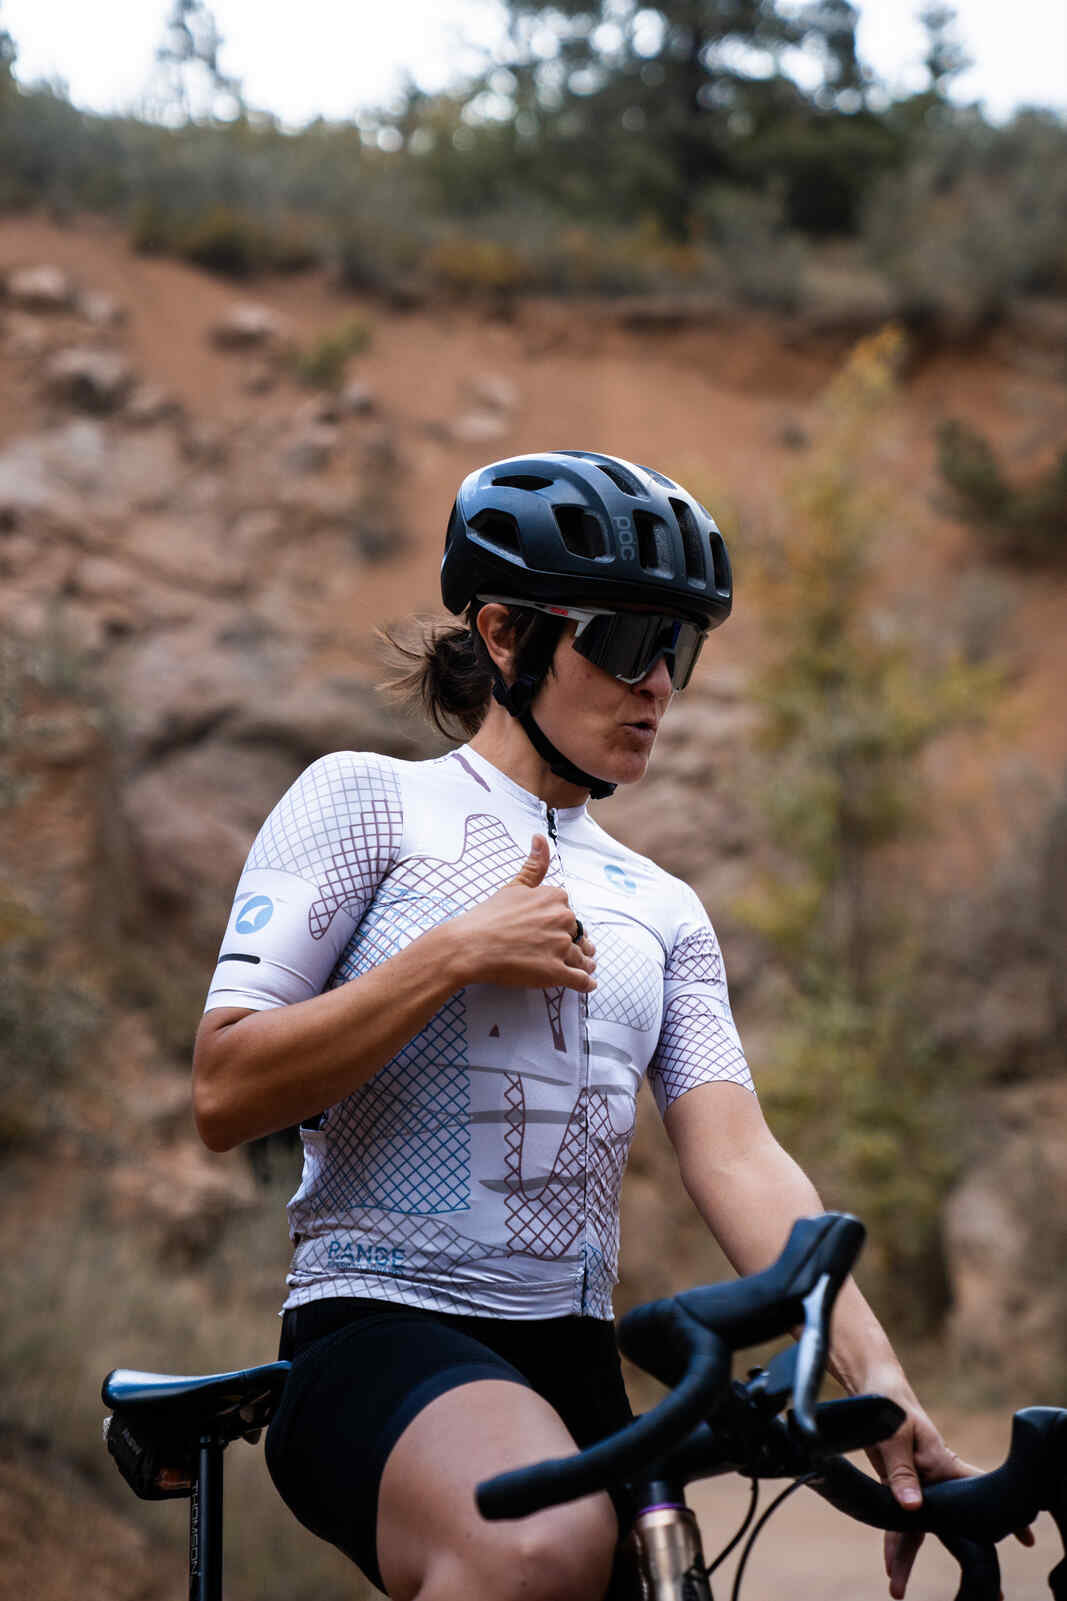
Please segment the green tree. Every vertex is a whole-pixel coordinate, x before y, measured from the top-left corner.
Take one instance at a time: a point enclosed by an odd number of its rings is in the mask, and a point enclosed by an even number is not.
[[[913,632],[880,601],[875,556],[883,513],[861,487],[863,456],[892,392],[902,335],[890,329],[860,346],[827,397],[824,431],[812,463],[792,485],[788,541],[762,579],[762,602],[776,650],[756,689],[763,709],[764,803],[778,864],[746,897],[739,910],[764,937],[786,985],[778,1076],[768,1085],[768,1098],[797,1146],[808,1153],[830,1195],[864,1214],[872,1226],[874,1266],[910,1274],[917,1324],[937,1314],[943,1290],[937,1241],[938,1208],[960,1156],[946,1071],[924,1013],[927,923],[916,886],[900,874],[901,855],[922,830],[926,809],[921,760],[935,738],[985,716],[1000,681],[997,664],[970,665],[942,646],[941,659],[925,660]]]
[[[13,69],[18,55],[16,43],[11,33],[0,24],[0,107],[2,107],[15,88]]]
[[[780,11],[775,0],[665,0],[654,8],[631,0],[566,0],[550,8],[523,0],[510,0],[513,50],[507,65],[514,81],[513,101],[521,129],[553,158],[545,170],[558,174],[558,194],[600,211],[607,199],[617,216],[657,215],[674,235],[685,235],[700,191],[731,175],[733,145],[803,100],[800,89],[778,69],[781,51],[802,41],[806,28]]]
[[[957,14],[955,6],[938,1],[927,5],[919,12],[919,20],[927,35],[924,63],[930,77],[929,92],[940,99],[945,99],[947,89],[952,80],[967,70],[973,63],[956,35]]]
[[[814,0],[795,11],[774,0],[662,0],[651,6],[636,0],[562,0],[551,6],[531,0],[508,0],[511,45],[506,61],[454,99],[463,123],[451,137],[463,160],[438,140],[428,169],[453,193],[462,187],[457,165],[478,178],[467,192],[481,195],[483,208],[522,191],[574,216],[632,225],[653,221],[675,239],[715,233],[715,191],[726,186],[783,191],[786,220],[816,232],[848,231],[856,226],[860,195],[896,152],[896,143],[864,109],[870,74],[859,59],[856,42],[857,10],[848,0]],[[789,49],[805,48],[822,63],[822,81],[813,92],[803,90],[786,69]],[[393,126],[402,127],[416,100],[411,96]]]
[[[150,97],[162,120],[184,123],[206,112],[209,117],[244,109],[240,81],[222,72],[219,60],[223,40],[212,12],[205,0],[173,0],[172,9],[166,21],[164,42],[156,50],[157,70]]]

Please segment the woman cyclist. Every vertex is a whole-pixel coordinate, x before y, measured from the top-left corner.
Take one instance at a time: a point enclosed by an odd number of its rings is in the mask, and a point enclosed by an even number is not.
[[[300,1123],[305,1153],[302,1183],[288,1210],[294,1245],[280,1351],[294,1366],[268,1441],[268,1463],[282,1496],[305,1525],[336,1544],[396,1601],[585,1601],[626,1592],[621,1564],[612,1576],[620,1516],[605,1494],[513,1524],[484,1524],[474,1509],[474,1484],[503,1470],[591,1443],[629,1418],[611,1320],[619,1188],[641,1079],[648,1077],[693,1201],[738,1272],[758,1271],[777,1255],[795,1218],[822,1210],[814,1188],[765,1125],[732,1018],[717,938],[694,891],[608,836],[586,805],[642,778],[673,693],[684,689],[706,635],[730,615],[732,580],[724,543],[708,511],[678,484],[642,466],[589,452],[559,451],[496,462],[464,480],[449,522],[442,572],[444,605],[463,621],[429,636],[414,679],[435,722],[464,728],[470,742],[438,760],[410,763],[368,753],[335,753],[313,764],[274,809],[251,848],[197,1038],[193,1084],[199,1130],[215,1151]],[[891,1395],[909,1415],[877,1464],[905,1506],[921,1499],[920,1482],[967,1473],[919,1406],[878,1322],[850,1283],[835,1313],[833,1368],[847,1389]],[[893,1594],[902,1594],[915,1547],[893,1536],[886,1556]]]

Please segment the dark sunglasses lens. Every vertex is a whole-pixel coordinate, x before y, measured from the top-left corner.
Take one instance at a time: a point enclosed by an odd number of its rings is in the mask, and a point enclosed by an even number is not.
[[[634,683],[646,676],[660,656],[667,656],[674,690],[683,689],[688,681],[705,636],[695,625],[659,615],[636,613],[618,613],[593,617],[575,638],[575,649],[593,663],[624,682]]]

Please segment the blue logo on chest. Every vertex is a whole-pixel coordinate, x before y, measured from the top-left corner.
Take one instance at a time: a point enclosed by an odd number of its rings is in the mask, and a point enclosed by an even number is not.
[[[612,887],[628,895],[636,895],[638,891],[638,885],[619,864],[610,863],[605,865],[603,869],[605,878]]]

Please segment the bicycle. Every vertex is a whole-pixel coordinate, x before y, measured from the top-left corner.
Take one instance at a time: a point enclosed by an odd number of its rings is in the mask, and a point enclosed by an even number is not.
[[[841,1213],[797,1221],[779,1259],[761,1274],[693,1289],[634,1309],[619,1321],[619,1344],[626,1355],[670,1388],[665,1400],[609,1438],[577,1454],[511,1471],[477,1487],[476,1498],[483,1517],[515,1518],[604,1489],[624,1486],[633,1510],[631,1545],[640,1601],[712,1601],[711,1576],[747,1536],[733,1581],[732,1601],[737,1601],[750,1551],[776,1507],[805,1484],[855,1520],[875,1528],[934,1532],[962,1570],[957,1601],[997,1601],[1001,1589],[996,1544],[1046,1510],[1052,1514],[1067,1550],[1067,1409],[1032,1407],[1015,1413],[1009,1456],[991,1473],[926,1487],[920,1509],[903,1511],[888,1489],[849,1463],[843,1453],[879,1443],[899,1428],[904,1415],[894,1402],[875,1395],[817,1402],[829,1346],[829,1323],[834,1301],[862,1246],[866,1231],[858,1220]],[[106,1430],[109,1449],[133,1489],[144,1498],[190,1495],[190,1601],[221,1601],[222,1453],[230,1440],[259,1433],[278,1403],[288,1364],[274,1363],[229,1374],[185,1378],[114,1371],[103,1382],[104,1401],[115,1409]],[[687,1483],[736,1471],[753,1484],[748,1512],[740,1529],[711,1563],[705,1563],[696,1518],[684,1500]],[[733,1353],[799,1328],[798,1341],[738,1382],[731,1377]],[[788,1486],[755,1523],[759,1480],[789,1479]],[[1067,1601],[1067,1554],[1048,1577],[1054,1601]]]

